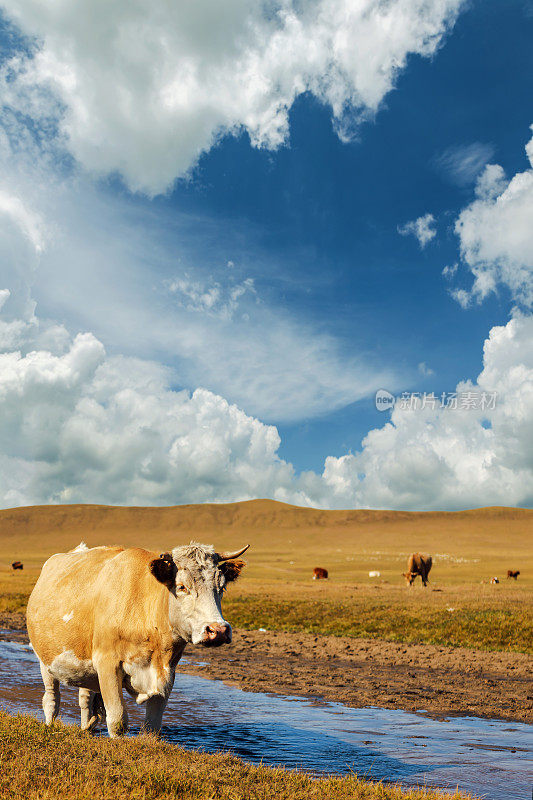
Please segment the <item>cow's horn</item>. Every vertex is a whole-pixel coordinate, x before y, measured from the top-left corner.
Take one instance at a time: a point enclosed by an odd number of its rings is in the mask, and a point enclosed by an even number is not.
[[[234,552],[226,553],[222,553],[218,554],[218,558],[219,562],[224,561],[231,560],[236,558],[243,554],[250,546],[249,544],[243,548]]]

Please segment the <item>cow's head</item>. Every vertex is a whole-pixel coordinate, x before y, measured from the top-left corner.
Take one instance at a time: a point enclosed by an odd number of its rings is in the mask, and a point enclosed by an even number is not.
[[[171,553],[164,553],[150,563],[150,569],[155,578],[169,588],[169,601],[170,623],[173,631],[186,641],[207,646],[217,646],[231,641],[231,626],[223,618],[221,608],[221,598],[226,585],[237,578],[245,564],[239,557],[248,549],[249,545],[233,553],[216,553],[213,547],[192,542],[188,545],[175,548]]]
[[[408,585],[412,585],[416,577],[417,573],[409,572],[405,572],[407,573],[402,573],[403,577],[405,578]]]

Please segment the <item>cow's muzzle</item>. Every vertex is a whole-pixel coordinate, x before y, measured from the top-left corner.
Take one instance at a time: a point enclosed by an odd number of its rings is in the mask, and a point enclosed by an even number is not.
[[[227,623],[212,623],[205,626],[203,634],[200,643],[206,646],[217,646],[231,642],[232,636],[231,626]]]

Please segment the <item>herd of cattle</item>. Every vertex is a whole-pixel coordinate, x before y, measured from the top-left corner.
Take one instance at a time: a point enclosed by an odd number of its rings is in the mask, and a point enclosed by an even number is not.
[[[423,585],[426,586],[428,581],[428,575],[432,566],[432,559],[431,555],[423,555],[419,553],[414,553],[409,556],[407,564],[407,572],[402,574],[407,581],[408,585],[412,585],[417,576],[421,577]],[[313,571],[313,580],[328,579],[328,570],[322,567],[315,567]],[[369,571],[369,578],[380,577],[381,572],[375,571]]]
[[[432,567],[432,556],[418,553],[413,553],[408,557],[407,568],[407,572],[401,573],[410,587],[413,584],[417,576],[420,576],[424,586],[427,586],[429,573]],[[313,580],[324,579],[328,579],[328,570],[321,567],[315,567],[313,573]],[[507,570],[507,578],[517,579],[520,574],[520,570]],[[369,578],[380,577],[381,573],[377,571],[369,571]],[[496,577],[491,577],[490,584],[498,584],[500,580]]]

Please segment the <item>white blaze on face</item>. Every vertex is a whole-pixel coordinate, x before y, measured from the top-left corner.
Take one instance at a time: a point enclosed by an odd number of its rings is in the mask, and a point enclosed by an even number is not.
[[[211,586],[207,585],[201,588],[198,594],[195,606],[194,613],[191,617],[191,640],[194,645],[199,644],[205,639],[206,629],[216,626],[228,626],[229,630],[228,632],[231,636],[231,628],[222,615],[218,598],[217,590],[214,585]]]
[[[216,632],[224,631],[228,642],[231,637],[231,628],[221,614],[221,597],[225,581],[217,566],[215,554],[212,547],[190,545],[174,549],[172,555],[178,568],[175,580],[175,592],[171,593],[170,602],[170,620],[172,628],[187,641],[196,644],[205,643],[210,630]]]

